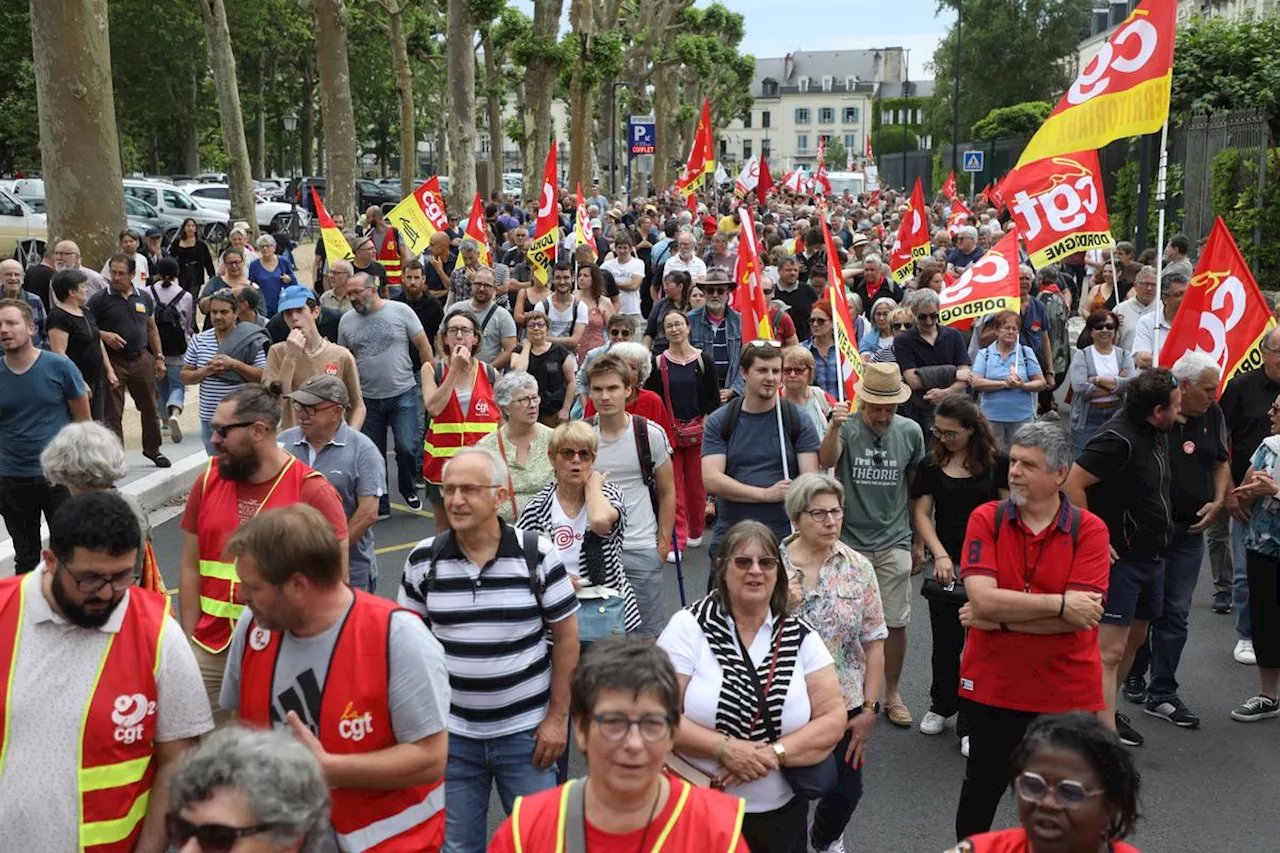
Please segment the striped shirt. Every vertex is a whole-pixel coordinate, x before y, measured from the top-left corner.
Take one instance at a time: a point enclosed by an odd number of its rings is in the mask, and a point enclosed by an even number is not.
[[[210,375],[199,383],[199,416],[202,421],[207,422],[211,421],[217,407],[225,397],[245,384],[243,378],[233,370]],[[193,369],[202,368],[209,364],[219,352],[219,343],[214,329],[210,328],[191,337],[182,364]],[[266,353],[260,349],[255,356],[253,366],[261,368],[266,367]]]
[[[499,547],[493,560],[481,570],[462,553],[452,536],[437,559],[434,582],[428,591],[426,582],[434,537],[424,539],[409,553],[398,598],[400,605],[428,617],[429,628],[444,647],[452,691],[449,732],[476,739],[490,739],[535,729],[546,716],[551,685],[551,654],[545,627],[575,614],[579,607],[573,586],[554,546],[545,537],[538,540],[540,560],[536,571],[544,586],[541,607],[533,593],[523,549],[523,531],[500,521]]]

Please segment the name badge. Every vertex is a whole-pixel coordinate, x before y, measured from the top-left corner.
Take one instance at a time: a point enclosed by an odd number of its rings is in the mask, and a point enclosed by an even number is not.
[[[139,302],[134,304],[135,312],[145,314],[146,312],[146,307],[143,303]]]

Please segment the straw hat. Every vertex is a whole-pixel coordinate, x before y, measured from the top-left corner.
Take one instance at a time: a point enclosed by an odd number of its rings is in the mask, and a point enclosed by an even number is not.
[[[872,404],[900,404],[911,398],[911,388],[903,381],[898,364],[887,362],[865,363],[862,381],[855,386],[856,397],[860,402]]]

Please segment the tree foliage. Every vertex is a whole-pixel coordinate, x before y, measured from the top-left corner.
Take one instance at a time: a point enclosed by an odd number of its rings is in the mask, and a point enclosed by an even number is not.
[[[1258,18],[1250,13],[1234,21],[1221,17],[1193,17],[1179,29],[1175,47],[1171,107],[1173,113],[1209,112],[1216,110],[1259,109],[1274,118],[1280,111],[1280,17],[1273,14]],[[1280,123],[1273,118],[1272,133],[1280,129]]]
[[[994,109],[983,119],[972,126],[969,141],[988,141],[1008,137],[1031,136],[1038,130],[1054,107],[1049,103],[1044,101],[1033,101]]]
[[[876,155],[892,154],[915,151],[919,149],[919,139],[916,133],[910,129],[899,125],[890,125],[873,132],[872,141],[873,150]]]

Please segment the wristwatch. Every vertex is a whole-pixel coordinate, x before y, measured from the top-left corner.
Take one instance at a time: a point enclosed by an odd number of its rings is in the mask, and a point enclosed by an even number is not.
[[[863,710],[870,711],[872,714],[877,715],[881,712],[881,703],[877,701],[872,702],[868,701],[863,703],[862,708]]]
[[[778,742],[775,742],[771,744],[772,749],[777,757],[779,766],[786,766],[786,750],[784,745]]]

